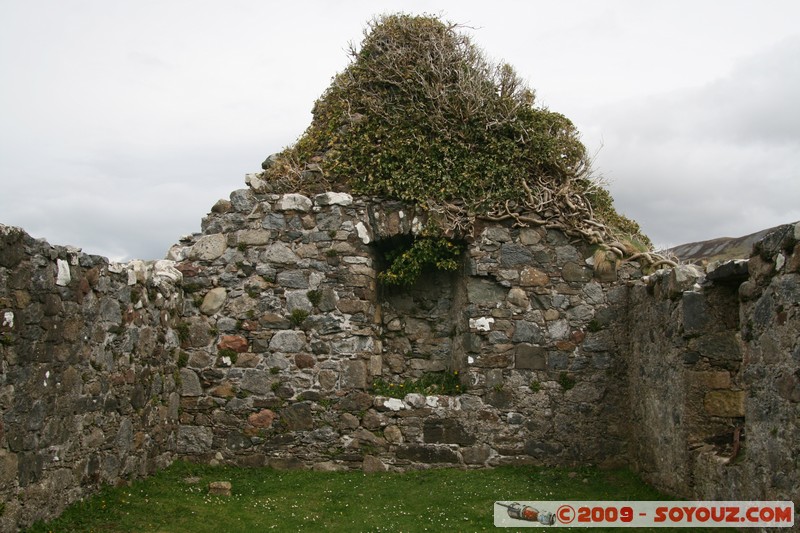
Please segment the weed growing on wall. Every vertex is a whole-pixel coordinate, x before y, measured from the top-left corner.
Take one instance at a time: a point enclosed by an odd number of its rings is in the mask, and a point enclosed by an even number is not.
[[[309,290],[306,294],[311,304],[316,307],[320,304],[322,296],[322,292],[318,290]]]
[[[627,238],[649,244],[636,223],[615,212],[609,194],[591,177],[587,153],[571,120],[536,103],[535,94],[508,64],[492,64],[457,25],[435,17],[394,14],[377,18],[368,24],[361,46],[350,50],[351,61],[314,105],[312,123],[296,144],[270,160],[265,175],[274,192],[320,192],[336,189],[412,202],[430,211],[446,237],[458,238],[471,234],[476,219],[513,222],[516,226],[541,226],[559,229],[625,256],[627,249],[621,243]],[[652,262],[648,253],[638,256]]]
[[[189,324],[185,322],[180,322],[175,328],[179,339],[182,344],[188,342],[190,335]]]
[[[397,398],[401,398],[410,393],[417,393],[425,395],[457,395],[465,392],[465,388],[460,382],[459,374],[456,370],[452,372],[433,372],[427,373],[418,379],[407,379],[402,382],[390,382],[379,379],[374,380],[372,386],[372,390],[375,395]]]
[[[295,327],[299,327],[309,316],[309,312],[305,310],[301,309],[294,309],[288,318],[291,324]]]
[[[224,349],[220,349],[218,353],[220,362],[227,365],[235,364],[238,358],[238,353],[231,349],[226,348]],[[225,362],[227,358],[227,364]]]
[[[441,237],[422,237],[415,239],[408,249],[396,248],[386,253],[386,258],[389,262],[389,267],[379,274],[379,280],[388,285],[412,285],[426,268],[442,271],[456,271],[459,266],[459,259],[462,249],[451,241]]]
[[[561,372],[559,376],[558,382],[564,391],[567,391],[571,389],[575,386],[576,382],[575,378],[571,376],[566,372]]]

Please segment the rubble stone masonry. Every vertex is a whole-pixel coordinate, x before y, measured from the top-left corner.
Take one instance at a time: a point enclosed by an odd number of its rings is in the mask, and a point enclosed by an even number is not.
[[[398,202],[335,193],[270,195],[251,177],[250,186],[217,203],[202,223],[202,233],[186,237],[169,251],[167,260],[114,265],[105,259],[35,240],[19,229],[0,226],[0,498],[3,502],[0,530],[12,530],[58,514],[63,507],[99,487],[150,474],[176,458],[278,468],[396,470],[442,466],[477,468],[508,464],[631,466],[657,487],[689,498],[800,499],[800,446],[799,225],[784,226],[757,244],[752,258],[706,271],[688,265],[646,276],[629,263],[598,276],[591,267],[592,248],[557,231],[492,223],[479,226],[465,242],[461,269],[454,273],[429,272],[409,288],[387,288],[377,282],[386,250],[407,244],[426,222],[425,213]],[[434,379],[450,381],[450,394],[392,393]]]

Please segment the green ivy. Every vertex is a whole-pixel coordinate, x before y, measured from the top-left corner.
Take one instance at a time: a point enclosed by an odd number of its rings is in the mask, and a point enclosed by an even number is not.
[[[464,393],[467,388],[461,384],[458,371],[450,372],[433,372],[424,374],[418,379],[406,379],[405,381],[396,383],[392,382],[388,382],[379,378],[374,380],[372,386],[373,393],[377,395],[396,398],[401,398],[410,393],[417,393],[425,395],[456,395]]]
[[[379,274],[379,280],[387,285],[410,285],[414,283],[425,269],[432,269],[442,271],[454,271],[458,269],[460,264],[459,259],[462,252],[461,247],[442,237],[421,237],[414,240],[410,247],[406,249],[395,249],[387,252],[386,258],[389,262],[389,267]]]
[[[436,17],[395,14],[378,17],[367,26],[361,46],[350,50],[351,62],[314,104],[312,122],[297,143],[283,151],[265,175],[275,192],[322,192],[336,188],[359,194],[399,199],[452,214],[448,209],[457,205],[458,218],[538,209],[537,216],[550,219],[566,212],[562,225],[579,227],[590,212],[600,221],[647,244],[636,223],[615,212],[608,193],[589,179],[589,158],[575,125],[563,115],[536,104],[535,94],[508,64],[492,64],[456,25]],[[557,210],[545,206],[558,193]],[[592,210],[575,211],[576,204],[591,204]]]

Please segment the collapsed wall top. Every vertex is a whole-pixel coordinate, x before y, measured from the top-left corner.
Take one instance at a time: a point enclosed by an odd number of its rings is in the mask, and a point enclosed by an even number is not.
[[[574,125],[565,116],[535,105],[535,95],[508,64],[493,65],[457,26],[436,17],[393,14],[370,21],[360,48],[350,47],[351,62],[314,105],[312,122],[296,144],[265,160],[263,178],[271,192],[295,192],[316,193],[334,189],[413,202],[431,211],[437,230],[450,237],[470,237],[475,219],[512,220],[515,225],[557,228],[597,244],[616,242],[616,249],[629,256],[647,250],[649,243],[635,222],[615,213],[609,193],[590,179],[588,157]]]

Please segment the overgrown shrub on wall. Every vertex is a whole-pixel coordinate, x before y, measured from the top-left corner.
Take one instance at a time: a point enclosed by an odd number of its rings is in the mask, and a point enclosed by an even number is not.
[[[430,210],[433,219],[449,238],[470,235],[475,219],[512,220],[519,226],[541,225],[558,228],[594,243],[611,242],[633,236],[635,240],[650,245],[636,223],[615,212],[609,194],[590,178],[588,155],[571,120],[536,104],[535,94],[508,64],[492,64],[458,26],[435,17],[397,14],[374,19],[368,26],[360,48],[350,47],[351,62],[314,105],[312,123],[297,143],[272,160],[266,173],[276,192],[321,192],[335,188],[352,192],[414,202]],[[617,250],[630,255],[630,247],[617,246]]]

